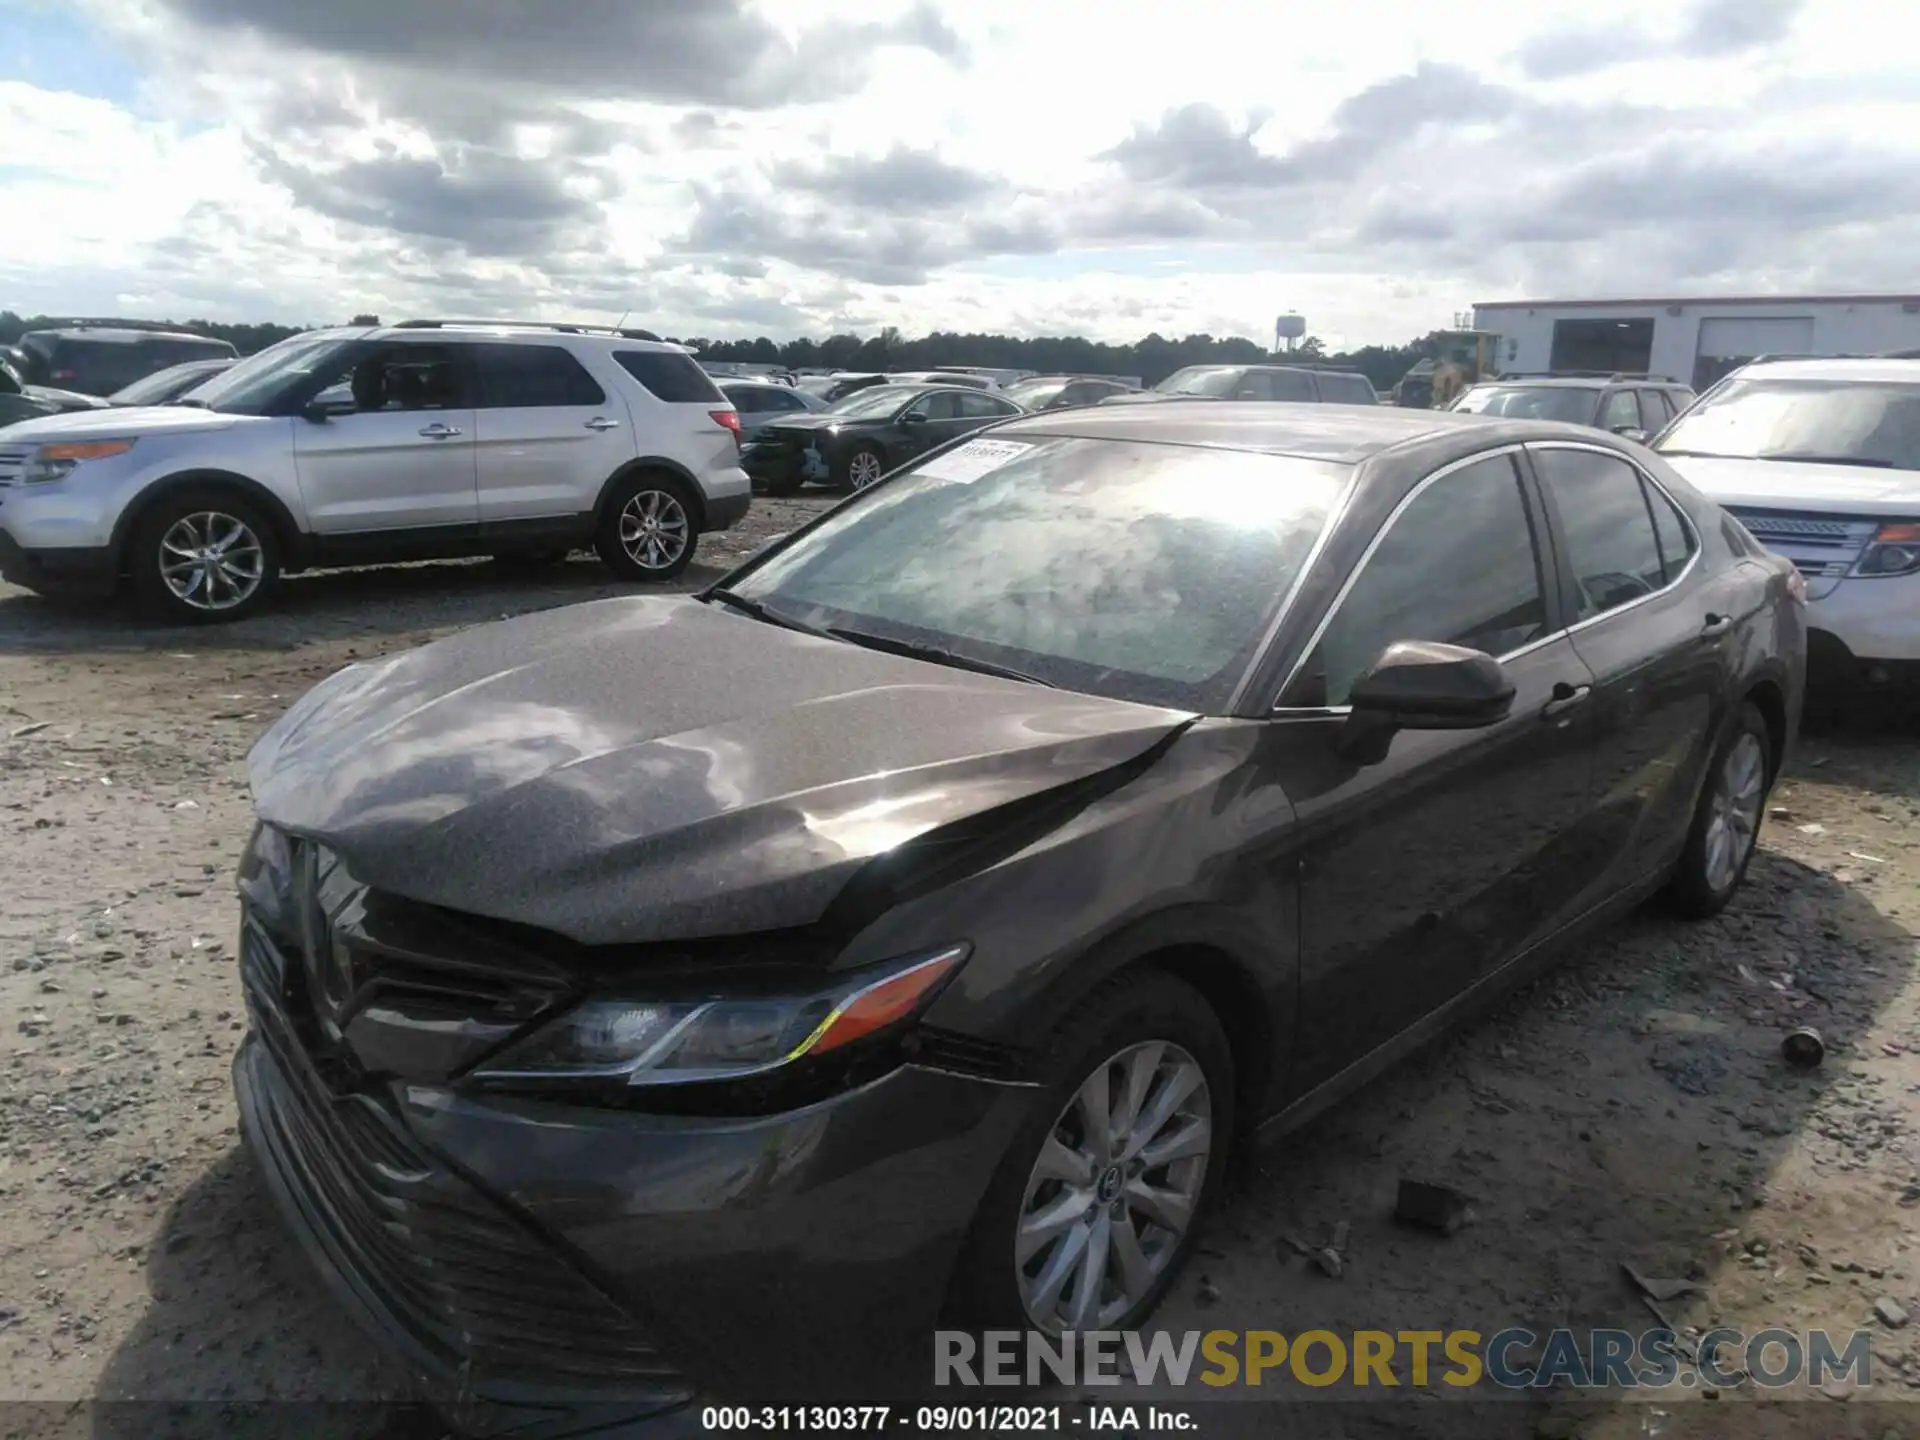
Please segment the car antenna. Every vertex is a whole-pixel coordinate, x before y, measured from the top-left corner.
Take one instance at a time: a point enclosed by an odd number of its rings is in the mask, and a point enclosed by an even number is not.
[[[633,311],[629,310],[623,313],[615,328],[616,331],[623,330],[627,320]]]

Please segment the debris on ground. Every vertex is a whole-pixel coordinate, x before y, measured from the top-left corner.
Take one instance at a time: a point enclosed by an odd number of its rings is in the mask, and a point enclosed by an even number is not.
[[[1629,1263],[1622,1262],[1621,1268],[1631,1281],[1648,1297],[1656,1301],[1667,1301],[1700,1290],[1700,1285],[1691,1279],[1675,1277],[1646,1276]]]
[[[1800,1027],[1787,1034],[1781,1042],[1781,1052],[1784,1059],[1790,1064],[1798,1068],[1808,1069],[1820,1066],[1825,1058],[1825,1044],[1819,1032],[1811,1027]]]
[[[1471,1199],[1459,1191],[1447,1186],[1402,1178],[1399,1184],[1394,1219],[1403,1224],[1450,1236],[1467,1223],[1471,1215]]]
[[[1890,1328],[1897,1329],[1905,1327],[1909,1321],[1908,1312],[1897,1301],[1890,1297],[1882,1297],[1875,1301],[1872,1308],[1875,1317]]]

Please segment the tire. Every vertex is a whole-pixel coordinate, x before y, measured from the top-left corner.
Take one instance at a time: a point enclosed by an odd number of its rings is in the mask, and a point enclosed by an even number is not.
[[[248,498],[222,487],[194,488],[171,492],[140,517],[133,530],[124,560],[143,609],[177,623],[224,623],[240,619],[256,611],[277,586],[282,570],[281,546],[274,525]]]
[[[617,481],[607,497],[596,532],[595,548],[602,561],[622,579],[640,582],[657,582],[675,579],[692,561],[700,538],[698,502],[690,486],[676,476],[648,470]],[[662,527],[653,531],[646,529],[650,522]]]
[[[1726,907],[1743,880],[1755,848],[1777,762],[1771,734],[1760,711],[1750,701],[1742,704],[1731,728],[1713,754],[1684,848],[1665,893],[1669,908],[1684,918],[1705,920]]]
[[[867,445],[854,447],[838,465],[836,478],[840,488],[853,492],[862,491],[878,481],[887,470],[885,457],[877,448]]]
[[[961,1323],[984,1328],[1130,1329],[1144,1322],[1178,1278],[1194,1244],[1199,1222],[1219,1192],[1233,1132],[1234,1069],[1229,1041],[1213,1008],[1190,986],[1163,971],[1139,970],[1117,977],[1096,989],[1040,1050],[1055,1059],[1048,1080],[989,1183],[957,1266],[949,1307]],[[1070,1153],[1090,1143],[1081,1094],[1104,1071],[1112,1107],[1128,1106],[1126,1078],[1136,1057],[1152,1058],[1156,1046],[1162,1067],[1173,1065],[1185,1076],[1196,1070],[1205,1081],[1149,1139],[1190,1138],[1194,1121],[1204,1117],[1209,1142],[1203,1154],[1139,1172],[1139,1162],[1107,1149],[1107,1169],[1089,1169]],[[1086,1315],[1075,1314],[1085,1272],[1068,1252],[1082,1229],[1080,1251],[1107,1236],[1106,1270],[1120,1280],[1095,1292],[1099,1303]],[[1146,1212],[1131,1203],[1142,1184],[1165,1195],[1184,1191],[1191,1199],[1188,1224],[1176,1235],[1145,1218]],[[1020,1231],[1035,1215],[1070,1210],[1084,1190],[1088,1208],[1022,1257]],[[1129,1285],[1117,1238],[1123,1216],[1141,1269]],[[1154,1070],[1145,1104],[1129,1108],[1148,1115],[1166,1095],[1168,1069]],[[1084,1185],[1042,1175],[1050,1156],[1056,1175],[1074,1169],[1090,1177]],[[1055,1265],[1065,1271],[1057,1302],[1048,1302],[1046,1280]]]

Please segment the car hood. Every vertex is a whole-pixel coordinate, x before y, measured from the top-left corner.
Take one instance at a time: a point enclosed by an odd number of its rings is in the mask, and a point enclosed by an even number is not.
[[[1893,518],[1920,517],[1920,472],[1794,462],[1664,454],[1666,461],[1709,498],[1726,507],[1817,512]]]
[[[8,441],[53,442],[220,430],[232,427],[243,418],[189,407],[165,406],[145,407],[105,406],[24,422],[9,429]]]
[[[884,417],[872,419],[849,419],[840,415],[821,412],[783,416],[779,421],[771,422],[761,428],[771,431],[801,431],[812,432],[864,428],[885,423]]]
[[[751,933],[815,922],[864,863],[938,826],[1102,772],[1134,758],[1193,720],[1191,715],[962,671],[795,632],[684,597],[594,602],[496,622],[378,662],[349,667],[311,691],[258,741],[248,759],[255,804],[261,819],[336,848],[363,883],[426,903],[539,927],[591,944]]]
[[[1219,400],[1217,396],[1189,394],[1174,394],[1149,390],[1143,390],[1105,397],[1097,403],[1104,405],[1120,405],[1169,402],[1179,400]]]

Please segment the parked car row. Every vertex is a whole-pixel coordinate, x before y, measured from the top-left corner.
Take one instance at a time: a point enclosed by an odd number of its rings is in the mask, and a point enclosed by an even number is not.
[[[521,616],[341,672],[289,709],[248,757],[259,824],[243,859],[240,970],[250,1028],[233,1067],[241,1129],[289,1226],[344,1305],[441,1395],[518,1434],[696,1414],[699,1400],[895,1397],[922,1377],[933,1324],[1062,1334],[1139,1328],[1180,1277],[1234,1155],[1300,1123],[1648,896],[1693,919],[1720,911],[1740,887],[1800,715],[1807,581],[1645,446],[1580,425],[1379,407],[1190,400],[1019,413],[1001,396],[955,387],[882,386],[851,398],[872,406],[840,464],[882,438],[918,447],[938,404],[1006,407],[994,430],[920,452],[696,595],[623,598]]]

